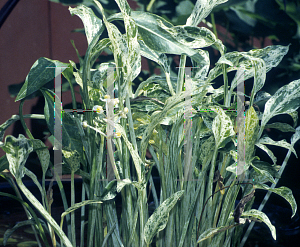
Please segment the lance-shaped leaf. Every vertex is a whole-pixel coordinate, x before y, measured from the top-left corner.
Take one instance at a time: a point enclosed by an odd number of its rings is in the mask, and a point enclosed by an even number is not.
[[[207,239],[212,237],[217,234],[221,232],[226,231],[238,225],[239,224],[235,224],[233,225],[227,226],[223,226],[215,228],[210,228],[203,232],[199,237],[197,241],[197,243],[199,243]]]
[[[254,146],[256,138],[258,133],[259,125],[259,120],[257,115],[253,107],[251,106],[248,110],[246,114],[245,125],[245,159],[248,163],[250,161],[253,155],[254,150]]]
[[[57,76],[60,74],[56,74],[55,67],[62,67],[61,72],[65,70],[69,65],[70,64],[59,62],[61,61],[53,60],[43,57],[41,57],[34,63],[29,72],[25,80],[25,82],[18,94],[15,101],[18,101],[33,93],[37,91],[48,82],[55,78],[55,76]]]
[[[94,36],[98,33],[102,26],[102,20],[97,17],[94,13],[91,8],[87,7],[84,5],[80,5],[79,7],[73,8],[69,7],[69,10],[72,16],[75,15],[77,15],[82,21],[83,22],[86,35],[88,43],[88,45],[90,44]]]
[[[295,155],[297,158],[297,154],[295,150],[292,145],[287,142],[284,140],[277,141],[273,141],[272,139],[265,135],[266,136],[264,136],[260,139],[259,140],[256,144],[266,144],[278,146],[288,149],[290,149]]]
[[[273,117],[280,114],[290,113],[295,111],[299,108],[300,104],[300,79],[298,80],[292,81],[292,82],[282,87],[266,102],[261,124],[261,128],[265,128],[264,127],[269,120]]]
[[[277,159],[271,150],[266,147],[265,145],[258,143],[254,144],[257,146],[268,154],[271,159],[272,159],[274,165],[275,163],[276,165]]]
[[[207,47],[212,45],[216,42],[217,38],[215,36],[213,32],[212,32],[208,29],[204,27],[198,27],[181,25],[175,26],[170,28],[165,26],[161,22],[161,27],[169,33],[170,33],[173,38],[174,38],[179,42],[191,48],[200,48]]]
[[[190,48],[176,40],[166,29],[174,27],[172,24],[161,17],[151,13],[138,11],[132,11],[131,16],[134,20],[138,28],[138,32],[147,46],[151,49],[161,53],[176,54],[180,55],[184,54],[190,57],[194,60],[200,63],[203,59],[200,53]],[[109,21],[115,20],[119,20],[123,18],[121,14],[118,13],[113,15],[108,18]],[[177,30],[173,30],[173,34]]]
[[[145,241],[148,245],[149,244],[151,243],[153,238],[157,233],[165,228],[167,224],[169,216],[169,213],[171,210],[175,205],[184,192],[184,190],[182,190],[177,192],[172,195],[161,204],[154,212],[150,217],[145,225],[144,230],[144,235]]]
[[[219,108],[217,111],[218,114],[213,121],[212,126],[212,130],[214,134],[216,146],[216,148],[221,148],[225,146],[227,142],[225,141],[231,140],[228,138],[236,134],[235,133],[233,129],[233,128],[231,119],[227,116],[223,110],[224,109]]]
[[[26,139],[24,135],[20,134],[17,139],[13,136],[6,136],[4,146],[2,146],[2,149],[6,152],[6,156],[9,163],[9,169],[12,174],[16,179],[21,179],[24,175],[24,169],[26,161],[29,155],[33,150],[33,147],[31,142],[27,139]]]
[[[170,65],[166,55],[164,54],[153,50],[148,47],[143,40],[139,40],[138,42],[139,42],[141,50],[141,55],[155,62],[161,66],[165,73],[170,73]]]
[[[296,131],[293,135],[291,139],[291,145],[293,145],[294,147],[294,145],[300,138],[300,127],[299,125],[296,129]]]
[[[242,213],[242,216],[248,216],[256,218],[260,220],[266,224],[269,228],[271,232],[273,239],[276,240],[276,231],[275,227],[274,227],[265,213],[262,212],[255,209],[252,209],[248,211]]]
[[[125,185],[133,183],[128,179],[123,179],[125,180],[119,180],[121,181],[114,180],[108,183],[106,187],[104,189],[100,197],[100,200],[103,201],[110,200],[116,197],[117,193],[119,193]]]
[[[202,20],[208,16],[214,7],[220,4],[227,2],[229,0],[197,0],[197,1],[193,10],[191,14],[187,20],[186,25],[191,26],[197,26]]]
[[[296,131],[293,127],[286,123],[276,122],[277,123],[267,124],[266,125],[264,128],[265,129],[270,128],[274,128],[279,130],[283,132],[294,132]]]
[[[288,188],[283,186],[278,188],[270,188],[268,185],[264,184],[255,184],[255,188],[258,189],[262,189],[270,191],[277,194],[282,197],[286,200],[288,201],[291,206],[292,210],[292,215],[291,219],[296,214],[297,208],[297,204],[294,197],[292,192],[291,189]]]

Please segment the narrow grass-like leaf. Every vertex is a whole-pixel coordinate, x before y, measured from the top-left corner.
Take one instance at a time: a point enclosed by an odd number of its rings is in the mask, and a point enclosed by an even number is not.
[[[153,238],[157,233],[165,228],[167,224],[169,216],[169,213],[173,207],[174,207],[178,200],[183,194],[184,190],[176,192],[172,195],[161,204],[154,212],[150,217],[147,222],[144,228],[144,233],[145,241],[148,245],[149,244],[151,243]]]
[[[249,162],[253,156],[254,148],[255,141],[258,133],[259,127],[259,120],[255,111],[253,107],[251,106],[248,110],[246,115],[245,124],[245,158],[246,162]],[[242,133],[239,134],[242,135]]]
[[[200,235],[197,241],[197,243],[199,243],[209,238],[210,238],[219,233],[230,229],[238,225],[239,224],[236,224],[228,226],[223,226],[215,228],[212,228],[208,229]]]
[[[255,184],[255,188],[258,189],[262,189],[270,191],[279,195],[289,202],[290,206],[291,205],[292,211],[292,215],[291,219],[296,214],[297,208],[297,204],[293,195],[291,189],[288,188],[283,186],[278,188],[270,188],[268,185],[264,184]]]
[[[33,93],[37,91],[48,82],[53,79],[57,76],[59,76],[55,74],[55,67],[66,67],[61,69],[61,71],[62,71],[70,65],[67,63],[63,63],[59,61],[55,60],[53,60],[43,57],[41,57],[34,63],[29,72],[25,80],[25,82],[18,94],[15,101],[18,101]]]
[[[68,214],[74,211],[83,206],[91,204],[99,203],[103,203],[102,201],[96,200],[85,200],[85,201],[78,203],[74,204],[73,206],[68,208],[67,210],[62,213],[61,218],[61,228],[62,226],[64,217]]]

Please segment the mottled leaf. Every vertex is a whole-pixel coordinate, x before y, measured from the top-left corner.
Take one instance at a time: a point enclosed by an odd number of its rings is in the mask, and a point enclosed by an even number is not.
[[[250,209],[252,210],[247,211],[242,214],[242,216],[248,216],[256,218],[264,222],[269,228],[271,232],[273,239],[276,240],[276,230],[275,228],[270,221],[266,214],[262,212],[255,209]]]
[[[165,228],[167,224],[169,216],[169,213],[173,207],[174,207],[178,200],[183,194],[185,190],[181,190],[173,194],[160,205],[149,218],[144,228],[144,234],[145,242],[149,245],[152,241],[153,238],[157,233]]]
[[[69,64],[60,62],[60,61],[48,59],[48,58],[41,57],[34,63],[29,72],[25,80],[25,82],[18,94],[15,101],[18,101],[33,93],[37,91],[48,82],[55,78],[59,74],[56,74],[55,67],[62,67],[61,72],[69,66]]]
[[[210,14],[213,8],[218,5],[224,3],[228,1],[229,0],[197,0],[197,1],[193,10],[191,14],[187,20],[186,25],[191,26],[198,26],[199,23]]]
[[[292,216],[291,218],[295,216],[297,209],[297,204],[294,197],[292,192],[291,189],[288,188],[283,186],[278,188],[270,188],[268,185],[264,184],[255,184],[255,188],[258,189],[262,189],[270,191],[277,194],[282,197],[286,200],[288,201],[291,206],[292,210]]]
[[[98,33],[102,26],[102,20],[97,17],[94,13],[91,8],[85,6],[85,5],[81,5],[74,8],[69,7],[69,10],[72,16],[75,15],[77,15],[82,21],[83,22],[88,44],[89,45],[94,37]]]
[[[269,120],[273,117],[280,114],[290,113],[295,111],[299,108],[300,104],[300,79],[298,80],[292,81],[292,82],[284,86],[277,90],[277,92],[266,102],[261,124],[262,128],[266,125]]]
[[[265,125],[264,129],[270,128],[274,128],[279,130],[283,132],[294,132],[296,131],[293,127],[286,123],[276,122],[277,123],[267,124]]]
[[[216,146],[216,148],[221,148],[225,146],[229,138],[235,134],[231,120],[225,113],[223,109],[219,108],[220,109],[216,109],[218,114],[217,116],[213,121],[212,126],[212,130],[214,134]]]

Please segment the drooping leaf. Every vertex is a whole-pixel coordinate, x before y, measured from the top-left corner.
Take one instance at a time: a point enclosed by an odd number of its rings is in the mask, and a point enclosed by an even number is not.
[[[84,6],[86,5],[81,5],[74,8],[69,7],[69,10],[72,16],[75,15],[77,15],[82,21],[83,22],[86,35],[88,43],[88,45],[90,44],[94,36],[98,33],[102,26],[102,20],[97,17],[94,13],[91,8]]]
[[[241,199],[235,209],[233,213],[234,220],[236,223],[240,223],[240,217],[242,214],[244,210],[245,205],[253,198],[255,191],[256,190],[252,190],[252,191]]]
[[[277,141],[273,141],[272,139],[265,135],[266,136],[264,136],[260,139],[259,140],[256,144],[266,144],[278,146],[288,149],[290,149],[295,155],[297,158],[297,154],[295,150],[292,145],[287,142],[284,140]]]
[[[148,245],[149,244],[151,243],[153,238],[157,233],[165,228],[167,224],[169,216],[169,213],[171,210],[175,205],[184,192],[184,190],[182,190],[177,192],[172,195],[161,204],[154,212],[150,217],[145,225],[144,230],[144,235],[145,241]]]
[[[218,233],[228,230],[236,226],[237,224],[236,225],[224,226],[219,227],[215,228],[210,228],[203,232],[199,237],[197,241],[197,243],[199,243],[207,239],[212,237]]]
[[[283,132],[294,132],[296,131],[293,127],[286,123],[276,122],[277,123],[267,124],[266,124],[264,128],[266,129],[269,128],[274,128],[279,130]]]
[[[26,161],[29,155],[33,150],[32,143],[21,134],[19,134],[18,138],[11,136],[10,135],[6,136],[4,146],[2,146],[2,149],[6,152],[6,156],[9,163],[9,169],[13,176],[17,179],[22,178],[24,175],[24,169]]]
[[[288,188],[283,186],[278,188],[270,188],[268,185],[264,184],[255,184],[255,188],[258,189],[262,189],[270,191],[277,194],[282,197],[286,200],[288,201],[291,206],[292,210],[292,216],[291,218],[295,216],[297,209],[297,204],[293,195],[291,189]]]
[[[271,232],[273,239],[276,240],[276,230],[275,228],[270,221],[267,215],[264,213],[255,209],[252,209],[248,211],[242,213],[242,216],[248,216],[256,218],[260,220],[266,224],[269,228]]]
[[[300,127],[299,125],[296,129],[296,133],[294,133],[291,139],[291,145],[294,146],[294,145],[300,138]]]
[[[277,92],[266,102],[261,124],[262,128],[266,125],[269,120],[273,117],[280,114],[290,113],[295,111],[299,108],[300,104],[300,89],[299,91],[300,83],[300,78],[299,80],[295,80],[277,90]]]
[[[267,148],[264,144],[258,143],[255,144],[255,145],[267,153],[272,160],[274,165],[275,163],[276,165],[277,159],[271,150]]]
[[[60,70],[63,71],[70,65],[67,63],[63,63],[59,61],[55,60],[53,60],[43,57],[41,57],[34,63],[29,72],[25,80],[25,82],[18,94],[15,101],[18,101],[33,93],[37,91],[48,82],[60,74],[56,74],[55,67],[64,67]]]

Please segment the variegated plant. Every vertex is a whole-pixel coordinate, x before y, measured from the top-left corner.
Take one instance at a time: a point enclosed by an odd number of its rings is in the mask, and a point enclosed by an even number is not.
[[[7,136],[1,146],[7,155],[0,159],[0,170],[9,169],[18,186],[44,219],[38,219],[31,207],[24,203],[20,194],[14,198],[23,203],[29,220],[17,225],[13,230],[25,224],[32,224],[39,246],[50,246],[45,234],[50,234],[53,246],[77,246],[74,210],[81,209],[80,246],[158,246],[239,246],[243,227],[250,221],[264,222],[270,229],[272,236],[276,240],[276,230],[262,210],[264,204],[257,210],[251,209],[254,199],[254,189],[268,190],[266,201],[272,191],[289,201],[294,217],[297,206],[291,190],[285,187],[275,188],[292,151],[297,156],[293,146],[300,138],[300,129],[297,125],[297,110],[300,105],[300,80],[296,80],[281,88],[272,96],[258,92],[264,85],[267,72],[279,64],[289,47],[279,45],[243,52],[226,52],[224,45],[209,29],[196,26],[210,14],[212,8],[228,0],[198,0],[185,25],[175,26],[160,16],[142,11],[132,11],[126,0],[115,0],[121,12],[108,17],[100,2],[95,0],[94,4],[103,17],[99,19],[90,8],[84,5],[69,9],[72,15],[77,15],[83,22],[88,43],[88,48],[84,59],[80,58],[80,67],[73,62],[63,63],[45,58],[38,59],[32,67],[16,99],[21,100],[19,116],[14,116],[0,126],[1,142],[6,129],[15,121],[20,119],[29,138]],[[48,168],[53,168],[47,148],[40,140],[35,140],[26,126],[23,117],[45,119],[50,131],[54,135],[54,115],[62,117],[62,152],[64,156],[63,169],[71,174],[71,205],[68,205],[59,174],[54,174],[59,186],[65,209],[59,226],[51,216],[51,185],[46,194],[45,178]],[[54,92],[42,86],[54,78],[53,72],[45,67],[65,67],[61,73],[69,82],[73,99],[73,108],[76,109],[73,82],[79,84],[85,114],[58,112],[53,103]],[[234,91],[243,81],[253,77],[253,88],[243,124],[236,129],[239,133],[236,138],[235,127],[242,103],[238,91]],[[40,89],[45,99],[44,115],[22,115],[22,108],[25,98]],[[154,75],[141,83],[134,93],[131,83],[141,72],[141,56],[153,61],[162,68],[162,75]],[[38,153],[43,170],[42,183],[24,166],[29,153],[34,151]],[[283,131],[295,132],[289,144],[286,140],[275,141],[262,133],[265,128],[277,128]],[[22,178],[26,173],[40,189],[42,202],[38,201],[23,184]],[[275,156],[266,145],[276,145],[290,150],[283,164],[278,164]],[[82,201],[75,204],[74,187],[74,173],[83,177]],[[114,54],[114,61],[95,67],[95,62],[106,47]],[[294,120],[294,126],[283,123],[268,124],[269,120],[279,114],[290,114]],[[220,59],[211,70],[209,54],[201,48],[212,46],[220,52]],[[178,73],[171,71],[167,54],[181,55]],[[161,183],[159,197],[151,175],[153,166],[158,170]],[[262,161],[254,154],[257,147],[266,152],[274,164]],[[122,202],[121,216],[117,214],[114,198],[121,192]],[[108,160],[112,166],[115,180],[108,181],[105,173]],[[221,88],[214,88],[214,79],[222,75],[225,83]],[[150,215],[148,209],[150,192],[153,196],[155,211]],[[253,107],[256,102],[265,102],[265,108],[262,114]],[[126,28],[123,35],[113,22],[120,19]],[[235,209],[234,206],[238,193],[242,189],[243,197]],[[68,232],[64,233],[62,229],[65,215],[68,220]],[[192,71],[186,67],[187,56],[195,66]],[[233,81],[228,81],[227,73],[237,70]],[[237,175],[237,166],[241,161],[244,165],[241,172]],[[1,174],[13,184],[14,180],[6,173]],[[240,246],[244,243],[252,227],[252,222]],[[13,231],[7,231],[4,237],[5,243]],[[109,38],[101,37],[106,28]],[[151,192],[146,190],[147,183],[151,185]],[[245,149],[245,156],[241,150],[241,144]],[[87,216],[84,209],[89,204]],[[11,196],[1,192],[1,196]],[[85,231],[88,237],[85,242]]]

